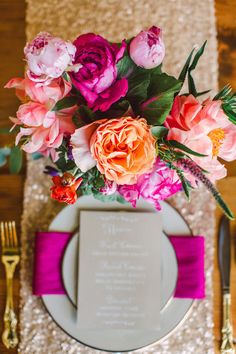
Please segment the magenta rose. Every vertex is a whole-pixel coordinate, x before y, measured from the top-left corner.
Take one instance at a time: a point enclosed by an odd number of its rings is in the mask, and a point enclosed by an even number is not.
[[[82,66],[76,71],[70,73],[73,85],[79,90],[87,102],[88,106],[95,111],[98,110],[105,111],[109,109],[111,105],[126,95],[128,88],[128,83],[126,79],[117,80],[117,70],[116,63],[122,58],[127,44],[123,41],[120,47],[116,44],[111,44],[101,36],[90,33],[79,36],[73,43],[76,48],[76,52],[73,64],[76,65],[80,64]]]

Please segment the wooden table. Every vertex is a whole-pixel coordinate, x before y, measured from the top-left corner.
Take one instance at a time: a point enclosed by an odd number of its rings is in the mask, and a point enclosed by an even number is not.
[[[12,76],[22,76],[23,72],[22,49],[25,43],[25,2],[22,0],[0,0],[0,25],[1,35],[0,58],[0,114],[1,118],[0,123],[0,128],[9,126],[8,120],[8,116],[15,113],[18,103],[12,92],[2,89],[3,84],[9,80]],[[218,34],[219,64],[219,80],[220,86],[230,83],[236,92],[236,0],[216,0],[216,10]],[[23,189],[25,170],[22,171],[21,175],[9,175],[6,167],[0,170],[0,220],[9,220],[14,219],[19,226],[21,217],[22,207]],[[218,186],[229,205],[236,215],[236,176],[236,163],[229,165],[229,178],[219,182]],[[214,288],[215,299],[214,303],[215,342],[216,354],[219,350],[221,321],[221,299],[219,289],[219,275],[217,265],[217,257],[215,257]],[[232,229],[233,233],[232,244],[234,247],[234,255],[232,255],[232,295],[235,336],[236,338],[236,231],[236,222],[232,222]],[[5,299],[5,284],[4,271],[2,265],[0,265],[0,318],[2,318],[4,309]],[[16,308],[18,308],[19,286],[19,273],[17,273],[14,285],[14,295]],[[12,137],[8,135],[4,135],[0,134],[0,146],[12,143]],[[16,350],[7,350],[0,342],[0,354],[16,353]],[[221,214],[219,208],[216,213],[216,221],[218,225]],[[0,334],[2,331],[2,322],[0,319]]]

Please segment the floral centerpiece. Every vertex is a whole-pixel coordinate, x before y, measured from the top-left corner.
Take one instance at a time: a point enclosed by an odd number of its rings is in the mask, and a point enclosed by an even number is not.
[[[188,198],[191,190],[198,187],[199,182],[203,183],[211,192],[228,217],[234,217],[214,186],[214,182],[226,176],[226,169],[221,160],[231,161],[236,159],[236,99],[229,86],[225,87],[213,98],[208,98],[200,101],[198,96],[205,95],[210,91],[198,92],[193,79],[192,73],[204,51],[206,43],[198,50],[192,50],[177,79],[162,71],[162,65],[165,55],[165,47],[161,29],[154,26],[147,30],[143,30],[136,37],[113,44],[101,36],[91,33],[81,35],[72,42],[53,36],[46,32],[39,33],[24,49],[27,68],[24,78],[14,78],[7,83],[6,88],[16,88],[16,94],[22,102],[16,114],[16,118],[10,118],[14,125],[12,129],[17,130],[16,145],[36,158],[39,154],[49,157],[52,161],[43,171],[52,176],[51,197],[62,202],[74,203],[79,194],[91,194],[96,198],[103,200],[117,200],[121,202],[129,202],[135,207],[138,199],[142,198],[153,204],[157,210],[161,209],[159,202],[179,191],[183,190]],[[187,79],[188,91],[182,92],[183,84]]]

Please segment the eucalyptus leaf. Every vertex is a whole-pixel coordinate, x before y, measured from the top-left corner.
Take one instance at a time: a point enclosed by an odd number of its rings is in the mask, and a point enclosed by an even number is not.
[[[2,148],[0,148],[0,167],[4,166],[5,165],[7,161],[7,157],[10,155],[11,149],[6,147]]]
[[[33,160],[37,160],[43,157],[43,155],[42,154],[38,152],[35,152],[31,154],[31,156]]]
[[[11,150],[9,161],[9,165],[10,173],[13,174],[17,174],[21,170],[23,158],[23,154],[21,149],[17,146],[14,146]]]

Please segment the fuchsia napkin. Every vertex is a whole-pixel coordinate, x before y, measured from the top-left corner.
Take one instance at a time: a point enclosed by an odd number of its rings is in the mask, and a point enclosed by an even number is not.
[[[39,296],[49,294],[65,294],[65,292],[61,276],[61,265],[63,254],[68,242],[71,237],[71,233],[61,232],[36,232],[35,247],[35,256],[33,280],[33,294]],[[174,297],[179,298],[201,299],[205,297],[204,253],[204,236],[181,236],[168,236],[174,248],[176,254],[178,265],[178,278]]]

